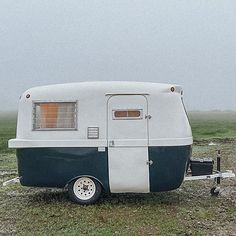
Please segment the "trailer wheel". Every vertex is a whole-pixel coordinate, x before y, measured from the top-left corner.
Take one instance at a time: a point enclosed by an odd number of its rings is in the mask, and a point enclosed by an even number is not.
[[[215,187],[211,188],[210,192],[212,196],[218,196],[220,191],[220,188],[218,187]]]
[[[95,203],[97,201],[101,194],[102,189],[100,183],[94,179],[87,177],[81,177],[77,179],[74,179],[76,180],[70,182],[68,186],[68,191],[70,199],[75,202],[83,205],[87,205]]]

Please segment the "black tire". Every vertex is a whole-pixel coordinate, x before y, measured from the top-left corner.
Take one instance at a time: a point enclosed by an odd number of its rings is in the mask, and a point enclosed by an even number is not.
[[[74,202],[78,203],[82,205],[89,205],[95,203],[99,198],[101,194],[102,190],[101,184],[96,180],[92,178],[88,177],[80,177],[70,182],[68,186],[68,192],[70,199]]]

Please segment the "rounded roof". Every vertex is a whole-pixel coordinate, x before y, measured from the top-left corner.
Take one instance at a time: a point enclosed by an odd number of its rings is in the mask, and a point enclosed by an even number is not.
[[[93,81],[91,82],[80,82],[60,84],[56,84],[36,87],[34,87],[26,91],[25,93],[30,93],[35,95],[50,92],[51,94],[67,92],[81,92],[90,91],[107,94],[131,94],[135,93],[140,94],[148,94],[165,92],[169,92],[171,87],[175,87],[177,93],[182,90],[181,86],[173,84],[158,83],[146,82],[122,81]]]

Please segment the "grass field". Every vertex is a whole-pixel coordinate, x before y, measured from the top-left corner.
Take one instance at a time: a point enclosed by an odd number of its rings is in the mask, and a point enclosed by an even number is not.
[[[236,179],[225,179],[222,184],[222,191],[219,197],[211,197],[209,191],[213,182],[203,181],[183,183],[179,189],[170,192],[151,194],[115,194],[103,196],[97,204],[90,206],[81,206],[70,202],[64,190],[29,188],[23,187],[18,184],[10,185],[6,187],[0,187],[0,234],[35,235],[155,235],[236,235]],[[216,150],[220,147],[223,156],[222,165],[223,169],[233,169],[236,173],[236,113],[232,112],[219,113],[215,112],[192,112],[189,116],[195,142],[193,146],[193,156],[215,156]],[[16,176],[16,164],[15,151],[7,148],[7,140],[15,136],[15,116],[11,114],[1,114],[0,119],[0,183]],[[212,140],[217,146],[207,146]]]
[[[193,133],[193,135],[195,140],[202,139],[206,139],[219,138],[223,139],[228,138],[236,138],[236,112],[189,112],[189,117]]]

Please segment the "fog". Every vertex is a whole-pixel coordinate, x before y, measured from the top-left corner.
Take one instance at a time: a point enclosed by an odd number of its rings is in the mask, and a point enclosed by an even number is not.
[[[236,1],[185,0],[159,1],[155,0],[145,1],[132,0],[106,1],[74,0],[68,1],[20,0],[22,1],[0,0],[0,93],[3,97],[0,101],[0,111],[16,110],[19,97],[24,90],[34,86],[58,83],[65,83],[78,81],[119,80],[146,81],[181,84],[185,92],[185,103],[188,110],[236,110]]]

